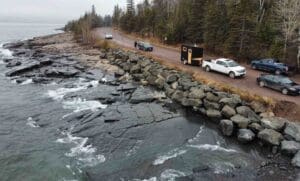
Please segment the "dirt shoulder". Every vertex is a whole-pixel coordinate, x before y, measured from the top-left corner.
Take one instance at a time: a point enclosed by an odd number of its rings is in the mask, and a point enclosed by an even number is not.
[[[199,67],[187,66],[183,66],[180,61],[180,52],[174,48],[167,48],[163,46],[155,46],[153,53],[149,53],[139,52],[154,58],[164,64],[169,66],[192,74],[197,78],[202,81],[213,86],[220,87],[223,89],[233,90],[237,93],[242,94],[242,98],[250,97],[250,99],[255,98],[259,99],[261,98],[269,102],[274,102],[271,104],[277,105],[274,111],[277,116],[282,116],[286,117],[291,120],[296,120],[300,118],[300,96],[295,97],[283,95],[279,92],[264,88],[260,88],[256,83],[256,79],[262,72],[250,69],[250,67],[246,65],[247,69],[247,75],[245,78],[237,79],[233,80],[225,75],[220,74],[213,72],[206,72]],[[125,36],[121,33],[110,28],[101,28],[96,30],[96,35],[103,38],[106,33],[112,34],[114,38],[113,41],[116,44],[125,48],[134,50],[133,46],[135,38],[129,36]],[[300,82],[300,77],[298,76],[292,78],[295,82]],[[205,58],[211,58],[211,55],[205,55]],[[291,109],[280,109],[288,107]]]

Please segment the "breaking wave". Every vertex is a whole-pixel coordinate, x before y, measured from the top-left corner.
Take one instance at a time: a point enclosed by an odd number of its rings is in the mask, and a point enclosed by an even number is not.
[[[179,149],[175,149],[170,151],[164,155],[159,156],[153,163],[153,165],[160,165],[164,163],[164,162],[173,158],[177,158],[176,157],[184,154],[188,151],[186,150]]]

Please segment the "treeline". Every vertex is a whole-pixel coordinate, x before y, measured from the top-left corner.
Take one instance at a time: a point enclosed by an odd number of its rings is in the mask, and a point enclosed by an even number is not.
[[[87,12],[81,17],[77,20],[74,20],[67,23],[64,28],[65,31],[72,31],[74,34],[76,39],[83,43],[87,44],[94,43],[95,39],[95,37],[92,32],[93,29],[99,27],[107,27],[112,25],[112,18],[109,14],[103,17],[102,16],[97,14],[95,8],[95,6],[92,6],[92,8],[91,12]]]
[[[268,57],[277,58],[283,61],[300,67],[300,27],[300,0],[152,0],[151,2],[147,0],[135,6],[133,0],[127,0],[127,10],[123,10],[116,6],[115,7],[112,19],[113,25],[129,33],[134,32],[146,37],[155,37],[168,44],[185,43],[196,43],[205,47],[207,51],[226,56],[231,56],[240,59],[250,60],[254,58],[263,58]]]

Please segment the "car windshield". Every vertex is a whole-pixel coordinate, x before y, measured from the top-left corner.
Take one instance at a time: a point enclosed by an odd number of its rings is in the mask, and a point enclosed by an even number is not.
[[[149,47],[151,46],[150,43],[144,43],[144,46]]]
[[[295,83],[288,78],[280,78],[280,82],[284,83],[285,84],[293,84]]]
[[[227,63],[228,67],[236,67],[240,65],[234,61],[230,61]]]

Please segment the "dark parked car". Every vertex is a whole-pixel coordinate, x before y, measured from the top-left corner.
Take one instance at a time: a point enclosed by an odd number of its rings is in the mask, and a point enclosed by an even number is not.
[[[288,66],[282,63],[279,63],[277,60],[273,59],[262,59],[260,60],[254,60],[251,62],[251,66],[253,70],[254,69],[266,71],[274,73],[277,75],[283,74],[287,74],[289,69]]]
[[[267,87],[276,90],[280,91],[285,95],[300,95],[300,85],[294,82],[287,77],[280,75],[270,75],[264,74],[257,78],[257,83],[258,83],[260,87]]]
[[[142,42],[137,42],[137,47],[139,50],[148,51],[153,51],[154,48],[153,47],[150,43]]]

